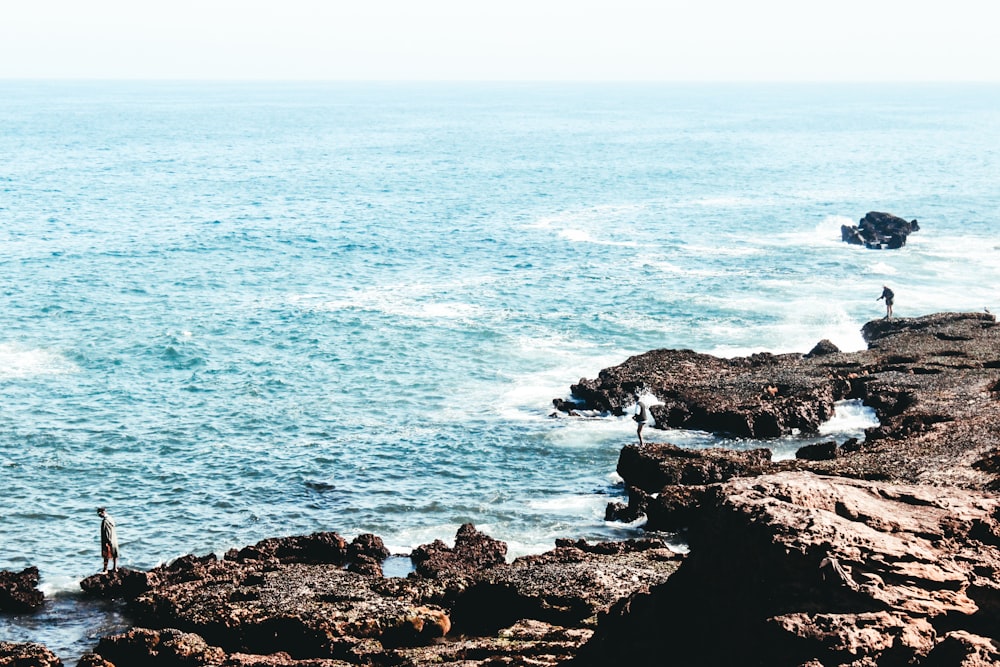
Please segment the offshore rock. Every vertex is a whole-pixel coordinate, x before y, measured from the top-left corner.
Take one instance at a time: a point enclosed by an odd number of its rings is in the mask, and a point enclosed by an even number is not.
[[[843,241],[851,244],[862,245],[872,249],[897,249],[905,245],[908,235],[920,229],[917,220],[907,221],[891,214],[880,212],[869,212],[860,221],[858,226],[842,225],[841,230]]]
[[[824,665],[924,664],[921,660],[962,650],[964,655],[995,655],[1000,612],[1000,498],[957,488],[890,484],[816,475],[806,472],[783,472],[755,478],[739,478],[707,487],[689,531],[690,553],[670,579],[618,603],[601,617],[593,639],[582,650],[578,665],[628,664],[657,666],[667,654],[676,665],[801,665],[815,659]]]
[[[0,641],[0,667],[62,667],[63,662],[43,645],[35,643],[17,643]]]
[[[31,565],[20,572],[0,571],[0,611],[19,613],[34,611],[42,607],[44,603],[44,595],[37,587],[39,580],[39,569]]]

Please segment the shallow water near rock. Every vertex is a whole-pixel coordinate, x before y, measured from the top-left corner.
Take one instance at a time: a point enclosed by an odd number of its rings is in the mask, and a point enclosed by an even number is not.
[[[511,556],[547,550],[558,537],[602,539],[634,536],[641,528],[604,523],[604,505],[623,494],[614,474],[619,448],[636,437],[629,418],[551,419],[551,398],[566,398],[570,384],[650,348],[687,348],[726,356],[762,351],[806,351],[825,337],[845,350],[861,348],[860,325],[883,315],[882,284],[893,286],[898,317],[947,310],[1000,310],[996,302],[1000,92],[995,86],[616,86],[47,83],[0,83],[0,150],[7,158],[0,172],[0,382],[0,464],[7,486],[0,518],[0,569],[39,566],[47,593],[59,593],[41,616],[0,616],[0,638],[46,642],[68,660],[119,618],[67,592],[100,567],[96,506],[106,505],[117,521],[124,565],[143,569],[186,553],[217,553],[271,536],[334,530],[346,536],[376,532],[396,554],[438,538],[448,542],[465,521],[509,544]],[[901,250],[873,251],[841,243],[839,227],[881,209],[921,223]],[[643,435],[691,446],[756,446],[701,434],[650,431]],[[817,437],[842,440],[869,426],[863,414]],[[793,439],[771,444],[784,457],[800,445]]]

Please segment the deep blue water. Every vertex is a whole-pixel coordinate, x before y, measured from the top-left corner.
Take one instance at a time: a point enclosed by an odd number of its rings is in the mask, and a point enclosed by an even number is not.
[[[762,351],[806,351],[824,337],[849,350],[862,347],[859,326],[885,312],[877,298],[884,283],[895,289],[898,317],[948,310],[999,310],[1000,86],[695,85],[189,84],[0,82],[0,464],[6,489],[0,511],[0,569],[42,568],[44,589],[57,596],[42,617],[0,617],[0,639],[47,641],[65,656],[77,654],[117,620],[117,611],[80,602],[76,582],[100,568],[96,506],[105,504],[118,521],[124,565],[144,568],[186,553],[220,552],[270,536],[333,530],[347,536],[376,532],[397,552],[439,538],[446,540],[467,520],[509,544],[513,555],[546,550],[556,537],[610,538],[634,535],[641,528],[603,523],[604,504],[622,493],[613,474],[619,448],[635,437],[628,418],[550,419],[552,397],[565,397],[571,383],[648,349],[675,346],[728,355]],[[901,251],[870,251],[840,243],[838,229],[873,209],[919,219],[922,228]],[[831,431],[853,433],[871,422],[865,412],[846,405]],[[716,443],[709,435],[672,432],[651,436],[694,446]],[[783,456],[802,443],[769,443]]]

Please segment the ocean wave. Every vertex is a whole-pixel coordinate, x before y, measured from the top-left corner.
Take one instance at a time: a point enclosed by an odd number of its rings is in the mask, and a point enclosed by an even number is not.
[[[61,355],[46,349],[34,348],[28,348],[16,343],[0,343],[0,378],[23,378],[46,375],[56,375],[74,373],[79,370],[76,365]]]

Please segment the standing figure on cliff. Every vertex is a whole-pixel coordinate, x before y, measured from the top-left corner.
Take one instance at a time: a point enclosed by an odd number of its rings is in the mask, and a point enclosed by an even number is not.
[[[633,418],[637,423],[637,434],[640,446],[644,445],[641,433],[646,423],[652,421],[650,415],[647,405],[643,403],[641,399],[637,399],[636,408],[636,412]]]
[[[97,508],[97,513],[102,519],[100,534],[102,555],[103,559],[103,571],[107,573],[109,560],[112,560],[112,572],[117,571],[117,562],[119,553],[115,521],[106,511],[104,507]]]
[[[891,318],[893,305],[894,293],[889,287],[883,285],[883,290],[881,295],[876,301],[884,298],[887,312],[885,319]]]

